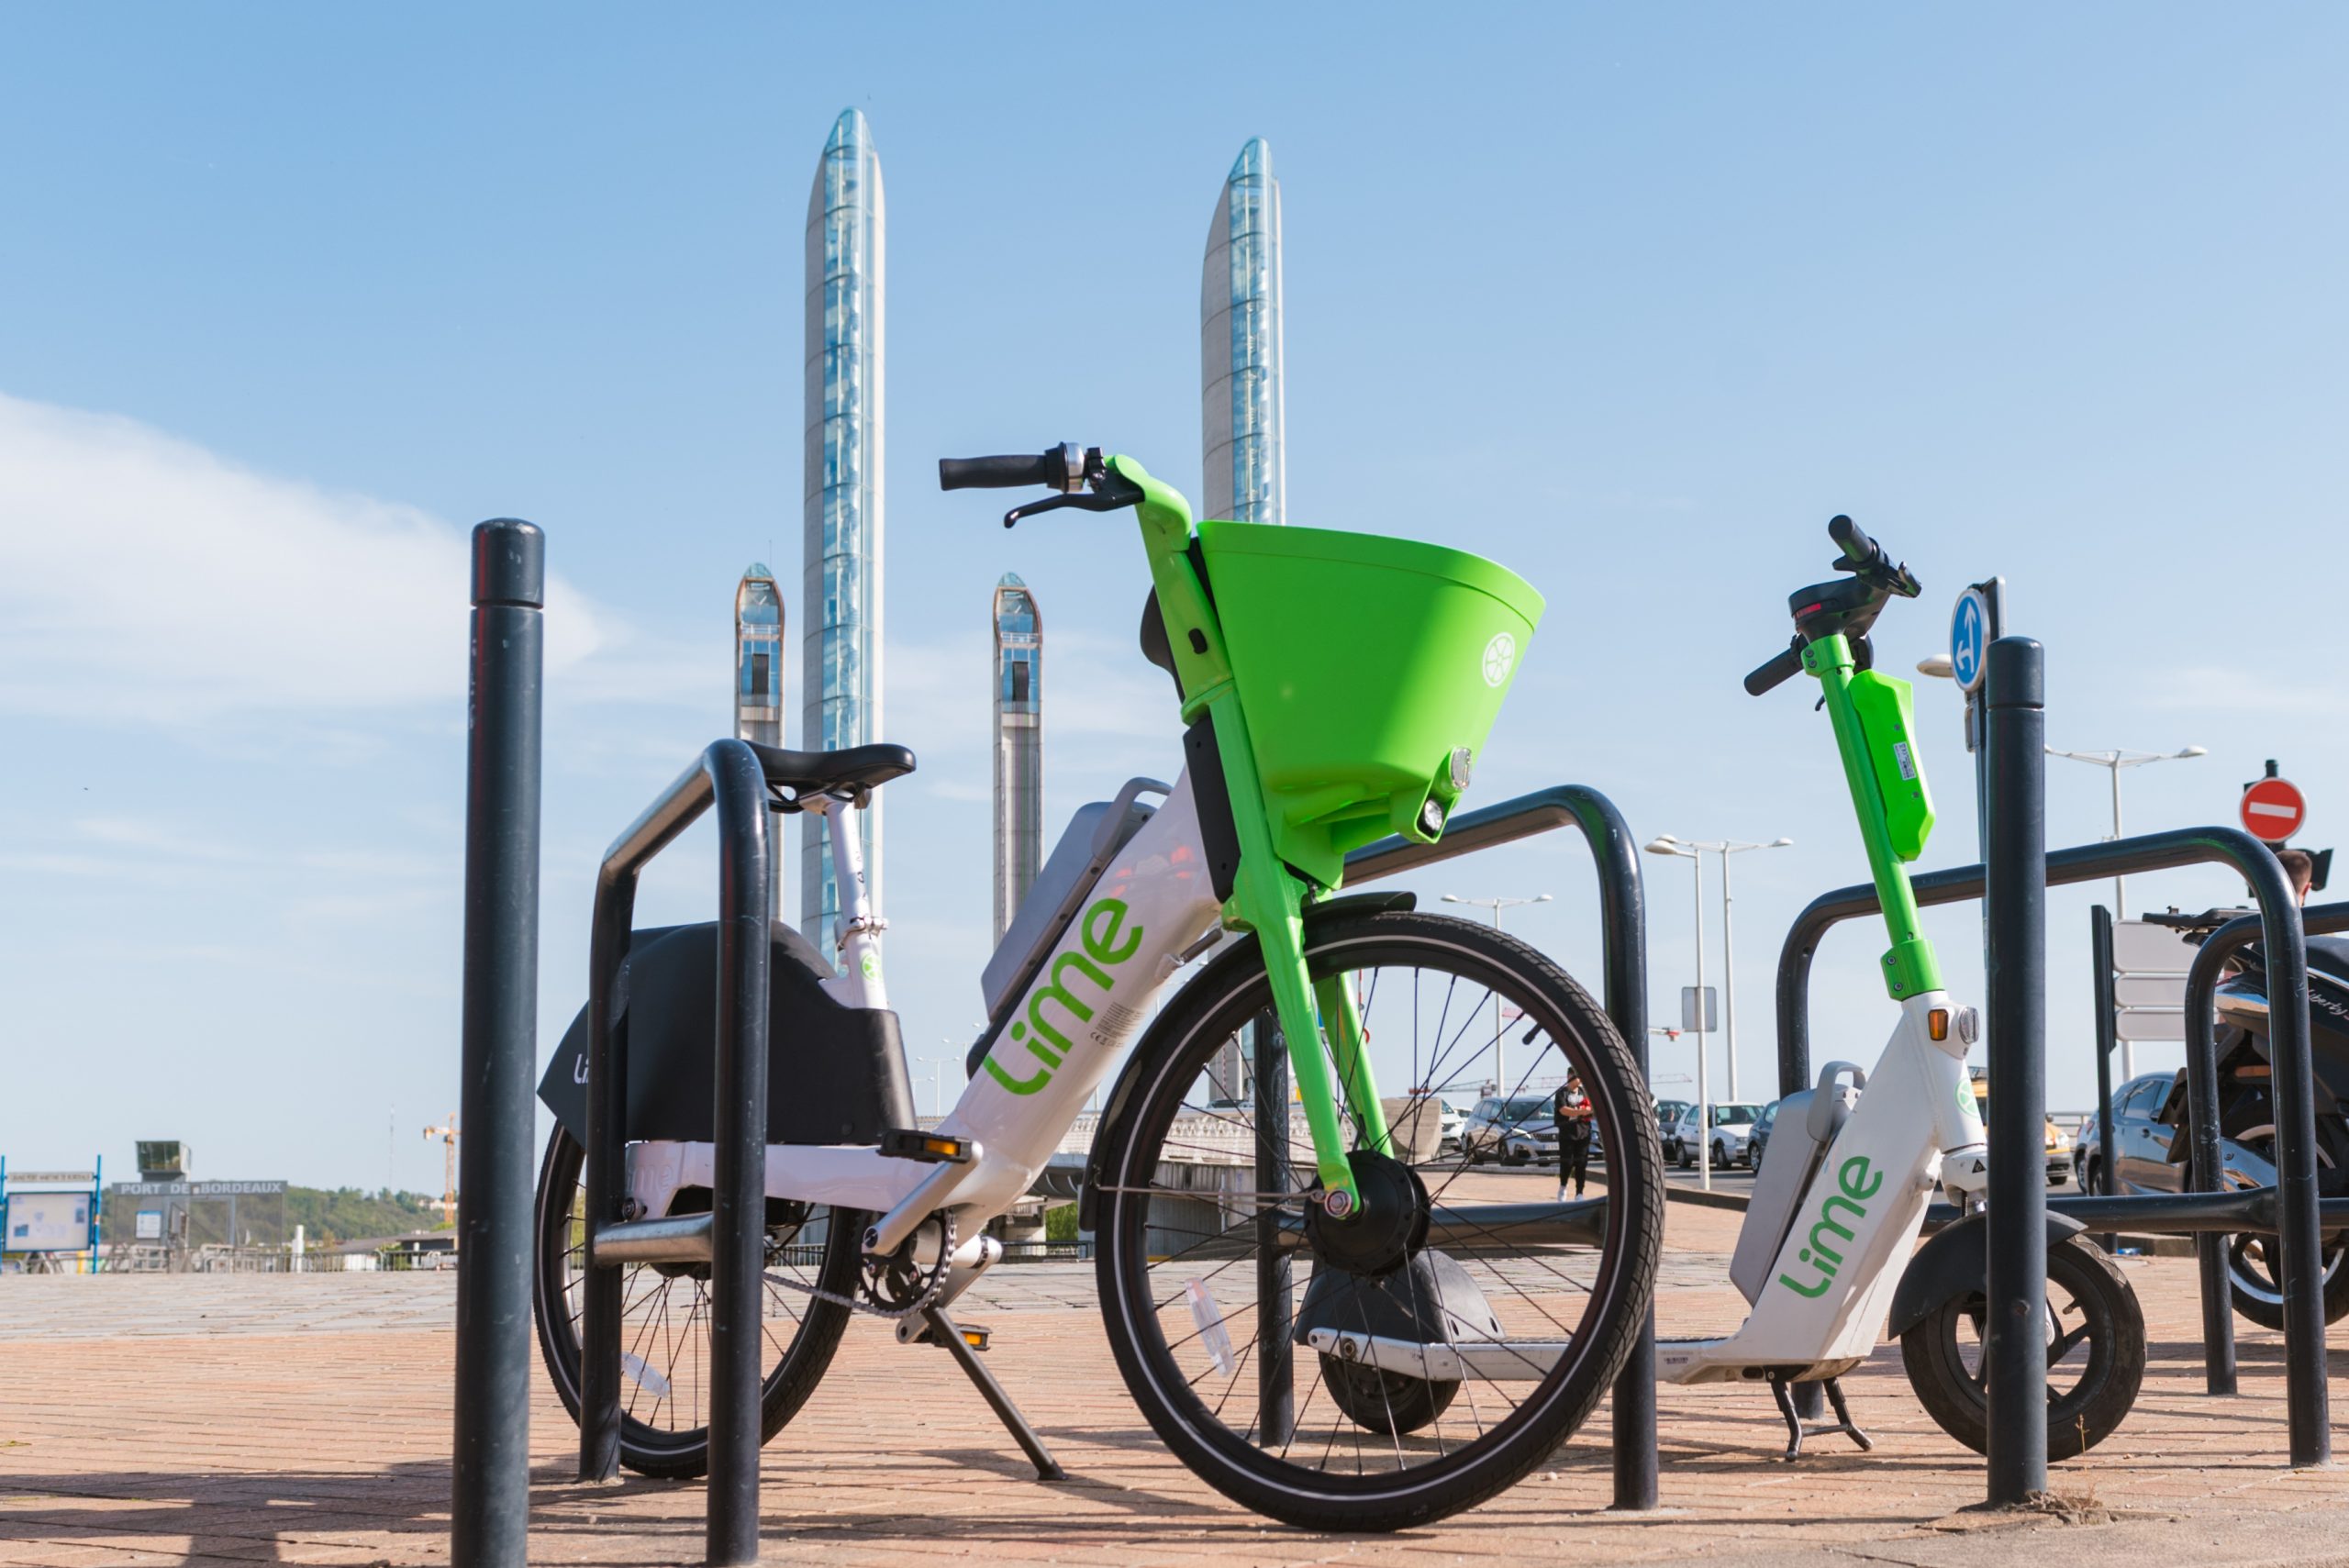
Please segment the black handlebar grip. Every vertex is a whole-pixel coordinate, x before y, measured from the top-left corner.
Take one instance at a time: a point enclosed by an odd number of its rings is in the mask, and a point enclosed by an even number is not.
[[[1831,537],[1841,548],[1844,560],[1863,566],[1873,560],[1885,559],[1880,548],[1847,516],[1839,514],[1829,521],[1828,528]]]
[[[1802,655],[1798,648],[1790,647],[1744,677],[1744,687],[1750,695],[1760,696],[1802,671]]]
[[[1063,462],[1054,453],[1036,455],[985,457],[939,460],[940,482],[942,490],[1043,486],[1059,487],[1067,476]]]

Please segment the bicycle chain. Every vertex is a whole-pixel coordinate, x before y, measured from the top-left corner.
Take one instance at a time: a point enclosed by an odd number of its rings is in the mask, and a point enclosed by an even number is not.
[[[957,1245],[957,1227],[952,1209],[943,1209],[930,1216],[941,1225],[941,1252],[916,1300],[902,1308],[893,1308],[867,1299],[863,1293],[852,1296],[763,1270],[763,1276],[768,1283],[894,1323],[918,1315],[932,1306],[941,1295]]]

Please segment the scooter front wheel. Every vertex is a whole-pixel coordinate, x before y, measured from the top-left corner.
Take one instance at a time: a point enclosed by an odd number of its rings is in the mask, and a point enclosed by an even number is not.
[[[1384,1101],[1392,1143],[1376,1150],[1349,1113],[1343,1126],[1364,1206],[1353,1219],[1330,1221],[1321,1210],[1310,1134],[1278,1077],[1259,1117],[1253,1054],[1285,1073],[1286,1048],[1245,1033],[1272,1006],[1272,991],[1254,940],[1237,944],[1174,997],[1136,1050],[1097,1142],[1092,1182],[1096,1255],[1107,1334],[1129,1390],[1162,1440],[1205,1481],[1248,1507],[1308,1529],[1388,1530],[1429,1523],[1493,1496],[1548,1458],[1586,1419],[1621,1368],[1651,1303],[1662,1238],[1663,1176],[1653,1106],[1620,1036],[1588,994],[1537,951],[1487,927],[1408,911],[1330,917],[1308,924],[1304,948],[1311,974],[1353,991],[1375,1078],[1411,1093]],[[1580,1078],[1609,1159],[1591,1199],[1560,1203],[1520,1174],[1483,1172],[1441,1157],[1433,1105],[1445,1093],[1545,1097],[1571,1073]]]
[[[2100,1249],[2083,1236],[2075,1235],[2050,1248],[2047,1256],[2046,1351],[2048,1360],[2047,1456],[2052,1462],[2077,1457],[2116,1430],[2133,1405],[2144,1376],[2148,1346],[2142,1309],[2127,1280]],[[1987,1452],[1987,1410],[1984,1336],[1987,1306],[1982,1292],[1954,1296],[1901,1337],[1902,1362],[1924,1409],[1946,1433],[1975,1452]]]

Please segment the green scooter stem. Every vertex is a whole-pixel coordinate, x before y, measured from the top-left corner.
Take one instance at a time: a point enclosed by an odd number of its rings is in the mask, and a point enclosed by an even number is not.
[[[1934,951],[1921,932],[1917,904],[1907,869],[1896,851],[1887,815],[1852,691],[1855,664],[1848,639],[1840,632],[1805,644],[1802,657],[1805,669],[1820,680],[1891,945],[1880,962],[1888,993],[1895,1000],[1943,987]]]

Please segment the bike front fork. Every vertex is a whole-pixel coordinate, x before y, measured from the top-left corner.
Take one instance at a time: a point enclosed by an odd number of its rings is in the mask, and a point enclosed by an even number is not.
[[[1233,900],[1242,919],[1257,935],[1300,1103],[1309,1128],[1325,1211],[1340,1219],[1356,1213],[1362,1201],[1353,1173],[1341,1118],[1341,1102],[1353,1116],[1364,1148],[1391,1155],[1391,1139],[1366,1051],[1357,1000],[1342,975],[1313,981],[1303,952],[1302,885],[1276,853],[1244,723],[1234,700],[1226,697],[1210,707],[1241,854]],[[1275,1134],[1286,1143],[1286,1128]]]

